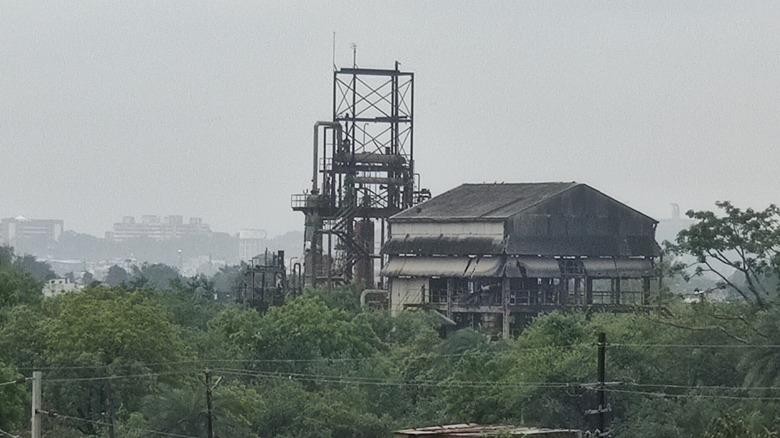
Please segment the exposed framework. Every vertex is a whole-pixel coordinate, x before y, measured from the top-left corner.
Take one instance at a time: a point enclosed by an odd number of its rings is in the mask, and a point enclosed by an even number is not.
[[[332,121],[315,123],[313,137],[313,171],[311,192],[292,196],[292,208],[306,215],[304,276],[308,285],[342,283],[354,280],[367,286],[374,282],[374,260],[379,257],[375,248],[385,242],[387,218],[429,197],[429,191],[418,189],[414,172],[413,116],[414,110],[414,73],[400,71],[397,61],[393,70],[346,68],[334,71]]]
[[[246,303],[253,307],[264,308],[281,299],[282,295],[286,292],[295,294],[297,291],[294,284],[288,284],[287,271],[285,267],[285,253],[281,250],[276,253],[269,253],[267,249],[265,254],[254,257],[243,273],[245,279],[240,283],[236,298],[237,302]],[[293,283],[295,282],[295,272],[293,268]]]

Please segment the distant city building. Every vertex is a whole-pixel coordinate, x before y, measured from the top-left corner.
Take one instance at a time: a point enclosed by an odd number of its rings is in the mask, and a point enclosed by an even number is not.
[[[53,297],[66,292],[78,290],[82,289],[81,286],[74,283],[68,278],[56,278],[48,281],[43,287],[42,292],[45,297]]]
[[[157,241],[168,240],[185,237],[194,236],[208,236],[212,234],[209,225],[203,223],[201,218],[194,217],[190,218],[188,223],[184,223],[182,215],[173,215],[165,217],[161,220],[159,216],[151,215],[144,215],[138,223],[134,216],[125,216],[121,223],[115,223],[113,227],[113,232],[106,232],[106,239],[117,242],[135,238],[149,238]]]
[[[264,253],[265,249],[266,231],[258,229],[244,229],[239,231],[239,260],[246,261],[252,260],[256,256]]]
[[[0,223],[0,243],[15,247],[20,240],[29,239],[59,241],[63,233],[64,221],[59,219],[29,219],[22,216],[14,218],[5,218]]]

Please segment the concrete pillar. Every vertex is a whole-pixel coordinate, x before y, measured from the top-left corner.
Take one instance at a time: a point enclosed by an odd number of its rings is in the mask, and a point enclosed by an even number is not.
[[[510,330],[511,312],[509,308],[510,281],[508,277],[504,276],[502,280],[501,295],[502,299],[503,321],[502,333],[504,339],[510,339]]]

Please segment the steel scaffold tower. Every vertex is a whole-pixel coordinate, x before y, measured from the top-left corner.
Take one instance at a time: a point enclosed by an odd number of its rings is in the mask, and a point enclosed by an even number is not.
[[[374,261],[379,257],[377,247],[383,244],[387,234],[386,219],[430,196],[429,191],[419,188],[414,170],[413,116],[414,110],[414,73],[400,71],[397,61],[393,70],[353,68],[337,69],[333,75],[333,120],[314,123],[312,187],[308,193],[292,195],[292,208],[305,214],[304,276],[307,285],[348,283],[353,280],[367,287],[372,287],[374,278]]]

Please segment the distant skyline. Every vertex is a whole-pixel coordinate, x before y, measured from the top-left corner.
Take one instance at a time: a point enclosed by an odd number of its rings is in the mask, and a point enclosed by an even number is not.
[[[290,196],[309,188],[312,123],[331,118],[333,32],[337,66],[352,66],[352,43],[356,43],[359,67],[391,68],[397,59],[402,69],[415,72],[415,167],[434,196],[463,183],[496,182],[574,181],[585,183],[657,219],[670,218],[673,202],[682,209],[713,209],[717,199],[760,209],[778,201],[780,148],[780,4],[773,2],[620,2],[475,2],[455,1],[404,2],[331,0],[324,2],[7,2],[0,4],[0,38],[4,62],[0,63],[0,217],[63,218],[66,229],[101,236],[124,216],[173,215],[202,218],[214,231],[235,233],[244,228],[265,229],[270,237],[303,229],[303,216],[290,209]]]

